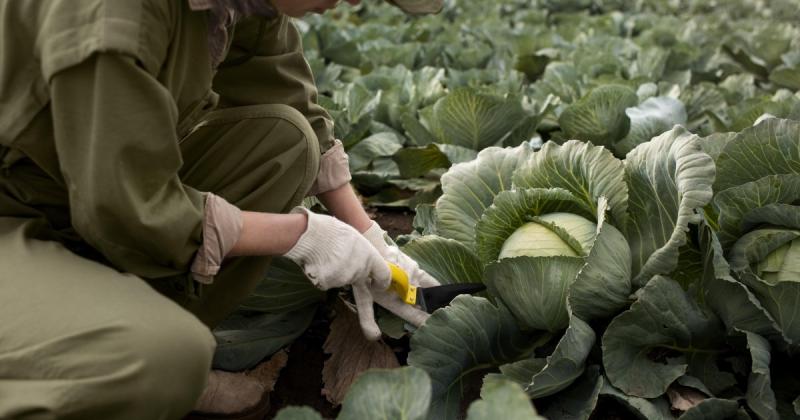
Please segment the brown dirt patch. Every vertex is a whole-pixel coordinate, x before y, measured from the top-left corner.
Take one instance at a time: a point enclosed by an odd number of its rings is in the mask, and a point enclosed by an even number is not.
[[[413,230],[413,223],[414,213],[409,210],[374,209],[367,209],[369,215],[385,230],[387,231],[390,237],[394,239],[399,235],[411,233]]]

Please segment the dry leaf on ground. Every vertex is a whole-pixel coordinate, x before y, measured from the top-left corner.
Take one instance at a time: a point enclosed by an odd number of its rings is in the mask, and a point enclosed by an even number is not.
[[[263,362],[252,370],[241,372],[229,372],[218,370],[211,370],[207,386],[194,408],[197,411],[209,413],[223,413],[230,414],[239,412],[253,407],[261,401],[264,395],[272,391],[282,368],[287,364],[288,357],[285,351],[281,350],[274,355],[267,361]]]
[[[692,388],[680,386],[674,386],[667,390],[667,394],[670,400],[673,409],[681,411],[687,411],[709,397],[704,394]]]
[[[322,393],[328,401],[335,405],[341,404],[349,387],[361,373],[372,368],[399,368],[399,363],[391,348],[381,341],[374,342],[366,340],[362,334],[357,316],[341,302],[337,304],[336,317],[331,324],[330,333],[324,344],[324,351],[332,356],[325,362],[323,369],[323,380],[324,386]]]

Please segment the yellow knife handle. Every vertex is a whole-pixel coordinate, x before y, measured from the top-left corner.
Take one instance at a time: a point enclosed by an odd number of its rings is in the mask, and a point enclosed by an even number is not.
[[[417,291],[417,287],[409,283],[409,279],[407,273],[399,266],[390,262],[387,262],[391,272],[391,283],[388,290],[391,290],[398,294],[401,300],[408,304],[412,305],[416,304]]]

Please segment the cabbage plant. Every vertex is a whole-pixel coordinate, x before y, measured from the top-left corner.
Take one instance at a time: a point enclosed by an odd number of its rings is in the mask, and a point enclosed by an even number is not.
[[[800,247],[800,122],[770,118],[733,136],[716,138],[710,147],[719,150],[716,160],[719,176],[715,184],[715,195],[712,209],[719,240],[736,277],[750,289],[774,320],[789,345],[796,348],[800,345]]]
[[[710,202],[715,170],[712,158],[701,149],[699,138],[678,126],[631,151],[623,162],[603,147],[581,142],[547,143],[538,151],[527,144],[514,148],[487,148],[473,161],[455,165],[442,177],[443,193],[432,213],[425,213],[425,231],[431,233],[408,243],[403,249],[443,283],[482,281],[488,285],[487,297],[458,297],[451,306],[436,312],[412,337],[409,364],[426,370],[431,375],[433,394],[430,418],[455,418],[458,412],[464,378],[481,369],[498,368],[503,376],[519,382],[532,399],[557,394],[584,374],[586,361],[598,337],[590,323],[610,319],[631,305],[633,292],[658,275],[667,275],[675,271],[690,225],[701,222],[701,210]]]

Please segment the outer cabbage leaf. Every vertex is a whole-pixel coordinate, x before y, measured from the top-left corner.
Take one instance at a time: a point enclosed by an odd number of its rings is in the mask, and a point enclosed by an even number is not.
[[[486,382],[481,390],[481,395],[482,399],[474,402],[469,408],[467,415],[467,420],[496,420],[500,418],[507,420],[544,420],[544,418],[538,415],[535,409],[526,395],[516,383],[506,380]]]
[[[687,121],[687,113],[685,107],[681,101],[672,97],[662,96],[647,99],[637,106],[629,108],[625,111],[630,120],[630,130],[626,136],[612,147],[616,156],[624,156],[640,144],[644,143],[661,134],[671,129],[676,125],[685,125]]]
[[[792,345],[797,346],[800,342],[800,308],[797,303],[800,302],[800,282],[794,281],[779,281],[772,283],[763,280],[754,273],[750,266],[762,260],[769,254],[781,246],[800,237],[800,231],[784,229],[760,229],[744,235],[733,247],[730,258],[732,268],[749,288],[753,291],[765,308],[772,316],[780,327],[784,335]]]
[[[585,10],[592,6],[594,0],[546,0],[543,2],[543,6],[552,12],[569,12],[580,11]]]
[[[524,224],[530,222],[531,217],[557,212],[566,212],[578,214],[590,220],[595,216],[586,204],[564,189],[558,188],[545,189],[541,188],[528,189],[505,191],[498,194],[493,203],[484,213],[478,222],[476,228],[477,251],[482,263],[487,264],[497,259],[504,243],[514,231]]]
[[[603,378],[603,383],[599,395],[611,398],[622,404],[639,418],[643,420],[673,419],[670,410],[670,406],[664,398],[654,399],[648,399],[627,395],[611,385],[607,379]]]
[[[434,144],[428,144],[427,146],[421,147],[409,147],[401,149],[394,154],[393,159],[397,164],[401,176],[405,178],[412,178],[422,176],[426,174],[433,169],[449,167],[451,163],[445,154]]]
[[[420,420],[426,417],[431,397],[431,380],[423,370],[412,367],[404,367],[390,370],[376,369],[365,372],[353,383],[344,400],[341,411],[337,419],[342,420],[354,420],[383,418],[388,419],[415,419]],[[280,410],[275,418],[277,420],[321,420],[322,416],[315,410],[306,406],[301,407],[291,406]]]
[[[787,174],[800,174],[800,121],[784,120],[769,118],[755,126],[747,129],[738,134],[736,138],[727,145],[717,160],[717,178],[714,185],[715,191],[722,191],[726,189],[760,179],[765,176]]]
[[[513,177],[514,185],[519,188],[563,188],[585,203],[592,215],[597,214],[598,201],[601,196],[606,196],[611,207],[612,223],[622,230],[627,222],[628,188],[623,179],[624,173],[622,162],[614,157],[607,149],[578,141],[569,141],[562,145],[548,142],[526,162],[522,165]]]
[[[400,173],[396,163],[391,158],[385,157],[374,158],[371,165],[371,169],[359,171],[352,173],[353,183],[357,185],[361,188],[365,188],[367,191],[378,190],[390,185],[390,181],[394,180],[400,177]],[[368,200],[374,200],[374,198],[381,195],[377,194]],[[385,202],[394,200],[383,200]],[[401,199],[398,196],[395,200]]]
[[[362,140],[353,146],[348,152],[350,170],[353,172],[367,168],[372,161],[377,158],[391,156],[403,148],[402,141],[396,134],[389,132],[382,132],[373,135]]]
[[[782,335],[780,328],[753,293],[743,284],[732,277],[730,265],[723,255],[723,251],[718,239],[707,224],[702,224],[700,230],[700,247],[703,253],[703,271],[702,292],[704,301],[721,319],[727,328],[728,334],[734,334],[737,330],[755,333],[777,342],[788,343]]]
[[[746,395],[746,400],[749,407],[758,415],[759,419],[772,420],[778,420],[780,417],[777,411],[777,404],[775,395],[772,389],[770,369],[771,356],[770,353],[771,348],[768,341],[759,335],[751,332],[745,332],[746,337],[751,356],[751,372],[748,379],[748,383]]]
[[[599,366],[588,366],[585,374],[570,387],[552,397],[544,414],[553,419],[587,420],[595,411],[600,397],[610,398],[616,401],[626,408],[630,413],[642,420],[664,420],[673,419],[669,404],[664,398],[648,399],[627,395],[610,384],[607,378],[600,374]],[[601,412],[597,414],[605,414]]]
[[[290,344],[305,331],[312,322],[316,308],[312,306],[290,312],[280,313],[250,313],[238,312],[233,316],[227,318],[213,331],[217,344],[213,362],[214,368],[232,371],[239,371],[252,368],[260,362],[285,346]]]
[[[698,354],[713,354],[725,348],[724,331],[717,319],[708,317],[684,291],[677,282],[657,275],[642,289],[638,299],[629,310],[616,317],[607,328],[602,340],[603,360],[606,372],[613,385],[627,394],[645,398],[653,398],[663,394],[672,382],[686,373],[687,365],[684,361],[666,365],[649,359],[650,352],[656,349],[662,349],[680,352],[688,358]]]
[[[458,417],[462,394],[462,380],[471,373],[481,369],[492,368],[518,359],[528,354],[532,349],[532,337],[520,330],[510,312],[503,307],[497,307],[484,298],[463,295],[455,298],[449,306],[435,311],[422,327],[417,330],[411,339],[411,351],[408,357],[409,365],[421,368],[429,374],[432,381],[432,400],[429,417],[433,419],[453,419]]]
[[[467,162],[476,158],[478,152],[460,146],[444,144],[429,144],[424,147],[406,147],[394,154],[393,159],[397,164],[401,175],[406,178],[418,177],[427,174],[430,170],[438,168],[447,168],[456,163]]]
[[[703,82],[682,91],[679,98],[686,106],[688,117],[687,127],[694,132],[708,122],[709,116],[724,112],[728,106],[724,96],[721,91],[716,85],[707,82]]]
[[[398,65],[394,67],[380,67],[359,78],[358,82],[365,85],[373,92],[382,91],[381,102],[374,119],[382,121],[395,128],[402,128],[405,116],[415,113],[419,107],[429,105],[445,94],[443,83],[446,70],[439,68],[426,67],[412,72],[404,65]],[[373,44],[372,49],[377,48],[385,49],[386,45],[377,45]],[[420,44],[412,43],[409,47],[418,49]],[[413,60],[415,54],[405,54]],[[404,52],[397,48],[394,52]]]
[[[420,44],[412,42],[401,43],[397,43],[385,38],[377,38],[379,39],[363,40],[358,44],[358,49],[361,54],[362,61],[361,66],[365,69],[369,69],[382,66],[392,66],[401,65],[409,68],[413,67],[418,53],[420,49]]]
[[[739,133],[730,132],[726,133],[715,133],[701,139],[701,146],[706,153],[716,161],[723,150],[728,144],[735,139],[738,134]]]
[[[678,418],[682,420],[701,420],[724,419],[734,418],[739,411],[739,405],[737,401],[715,398],[709,398],[701,402],[687,411]]]
[[[590,366],[587,370],[585,375],[579,379],[570,387],[554,396],[543,413],[548,419],[579,420],[588,420],[597,404],[603,384],[604,379],[601,374],[598,366]]]
[[[480,152],[475,160],[455,165],[441,177],[443,194],[437,202],[438,231],[441,236],[456,240],[473,249],[475,241],[475,227],[485,210],[489,207],[500,192],[511,189],[513,174],[520,164],[525,161],[532,152],[531,146],[524,144],[515,148],[488,148]]]
[[[436,216],[436,209],[434,205],[430,204],[419,204],[415,210],[415,216],[413,222],[413,227],[415,231],[423,235],[436,235],[438,232]]]
[[[424,370],[410,366],[397,369],[386,370],[380,369],[367,371],[358,377],[349,390],[342,405],[342,409],[337,419],[342,420],[352,420],[390,418],[415,419],[420,420],[426,418],[431,398],[431,382]]]
[[[402,248],[403,252],[413,258],[420,266],[424,270],[443,284],[466,283],[483,283],[483,267],[477,257],[469,248],[457,241],[432,235],[427,235],[411,241]]]
[[[358,44],[353,38],[349,31],[343,31],[338,27],[332,24],[321,25],[317,29],[320,47],[320,52],[322,56],[336,63],[353,67],[358,67],[362,60],[361,54],[358,48]]]
[[[584,264],[584,258],[559,256],[549,257],[530,257],[524,256],[499,260],[486,267],[485,280],[491,294],[500,298],[524,328],[556,332],[567,327],[569,323],[569,317],[567,305],[567,296],[569,288]]]
[[[296,406],[290,406],[282,409],[278,412],[274,420],[323,420],[322,416],[316,411],[313,408],[305,406],[300,407]]]
[[[406,112],[400,118],[402,127],[411,141],[419,146],[423,146],[437,142],[438,140],[416,117],[416,113]]]
[[[681,127],[675,128],[636,148],[628,156],[625,162],[625,176],[629,191],[628,211],[630,215],[630,221],[626,231],[633,257],[634,284],[642,286],[655,274],[668,274],[674,270],[678,261],[680,248],[687,242],[686,232],[690,223],[698,223],[701,219],[698,213],[711,200],[712,194],[711,186],[715,175],[714,163],[708,155],[702,151],[698,138]]]
[[[314,287],[308,280],[298,266],[286,258],[274,258],[264,278],[258,285],[253,293],[240,305],[240,310],[275,313],[281,313],[309,307],[322,301],[326,293]]]
[[[783,210],[778,206],[769,206],[776,204],[785,204],[790,205],[800,200],[800,175],[790,174],[783,175],[770,175],[751,182],[732,187],[718,193],[714,198],[714,204],[719,216],[718,221],[720,242],[727,249],[746,232],[761,224],[769,224],[791,228],[800,229],[800,206],[782,206]]]
[[[800,65],[791,66],[783,65],[774,69],[770,74],[770,81],[784,87],[795,90],[795,91],[800,90]]]
[[[326,64],[324,59],[317,57],[311,58],[307,53],[306,57],[315,79],[315,85],[317,86],[318,92],[328,94],[338,88],[343,70],[343,66],[335,63],[328,63]]]
[[[633,67],[630,72],[632,76],[637,78],[641,77],[650,80],[658,80],[662,78],[668,60],[671,52],[659,47],[646,47],[637,53],[637,60],[633,62]]]
[[[588,86],[613,87],[624,87],[625,81],[621,78],[625,65],[623,56],[630,57],[635,53],[633,45],[618,37],[600,35],[588,37],[585,42],[580,42],[575,50],[571,52],[570,57],[574,62],[578,72],[588,79]],[[578,26],[584,23],[580,20],[576,20],[573,25]],[[613,101],[610,105],[614,105]]]
[[[429,113],[422,113],[423,123],[440,143],[457,145],[475,150],[481,150],[487,147],[496,145],[509,135],[525,116],[521,103],[518,98],[506,98],[485,94],[469,88],[461,88],[454,91],[437,101]]]
[[[769,118],[790,118],[796,106],[800,107],[800,98],[796,98],[792,96],[784,98],[777,95],[771,96],[764,95],[745,100],[729,108],[730,123],[727,128],[732,131],[741,131],[758,124],[762,121]]]
[[[718,358],[720,354],[714,353],[696,353],[687,359],[689,374],[683,376],[677,380],[677,384],[694,388],[710,395],[719,395],[732,392],[740,392],[735,388],[738,382],[734,374],[729,371],[721,369]],[[742,357],[734,356],[731,360],[738,362],[742,371],[747,370],[747,361]]]
[[[572,316],[568,327],[552,354],[545,359],[527,359],[499,367],[503,375],[487,375],[487,381],[494,380],[499,377],[507,377],[520,383],[530,398],[539,398],[555,394],[570,386],[575,380],[583,374],[586,360],[595,342],[596,335],[590,326],[579,318]]]
[[[564,110],[559,118],[559,123],[564,133],[567,138],[588,141],[605,146],[611,147],[627,135],[630,127],[630,120],[625,111],[629,108],[638,105],[638,97],[635,91],[625,86],[613,85],[604,85],[592,90],[585,96]]]
[[[332,100],[333,104],[325,104],[326,108],[332,108],[331,113],[335,121],[334,127],[336,136],[342,139],[345,148],[349,148],[361,140],[368,130],[381,99],[381,92],[375,93],[371,92],[362,85],[351,83],[341,90],[334,91]]]
[[[542,371],[547,364],[547,359],[540,357],[532,357],[500,366],[501,373],[489,373],[484,379],[484,383],[499,380],[511,380],[524,387],[528,385],[533,377]]]
[[[569,304],[575,314],[585,320],[610,317],[628,305],[631,288],[631,256],[628,244],[621,232],[607,222],[607,202],[604,196],[600,198],[598,212],[597,235],[593,246],[586,260],[586,264],[581,270],[569,291]]]
[[[524,103],[524,107],[530,112],[535,112],[535,114],[527,116],[504,141],[502,145],[514,147],[519,145],[527,141],[535,141],[540,140],[539,135],[537,130],[543,119],[553,111],[557,107],[559,100],[550,94],[535,108],[536,103]]]
[[[534,90],[541,99],[546,98],[549,94],[559,98],[563,102],[568,104],[580,99],[582,84],[580,75],[572,64],[561,62],[552,62],[546,66],[543,77],[532,86]]]
[[[454,164],[466,162],[473,160],[477,157],[478,151],[460,146],[449,144],[438,144],[436,145],[447,158],[451,164]]]

